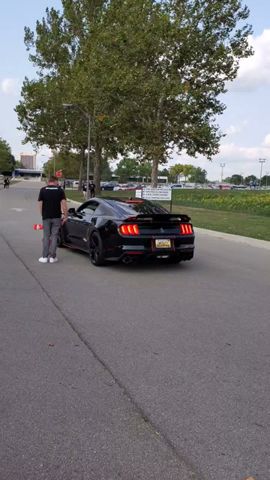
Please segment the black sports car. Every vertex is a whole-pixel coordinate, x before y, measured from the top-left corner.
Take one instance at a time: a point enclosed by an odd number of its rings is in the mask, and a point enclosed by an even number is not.
[[[65,246],[78,249],[87,252],[93,265],[99,266],[111,261],[121,261],[125,263],[130,263],[135,260],[157,258],[165,260],[171,263],[177,263],[183,260],[192,260],[194,252],[194,233],[190,218],[184,214],[171,214],[164,208],[149,201],[140,199],[128,199],[93,198],[79,206],[77,210],[70,208],[68,212],[68,220],[61,228],[59,244]]]

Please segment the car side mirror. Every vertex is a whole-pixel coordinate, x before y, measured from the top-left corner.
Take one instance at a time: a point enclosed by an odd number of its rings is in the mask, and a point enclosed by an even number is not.
[[[75,215],[76,211],[76,209],[74,208],[70,208],[69,207],[68,212],[70,215]]]

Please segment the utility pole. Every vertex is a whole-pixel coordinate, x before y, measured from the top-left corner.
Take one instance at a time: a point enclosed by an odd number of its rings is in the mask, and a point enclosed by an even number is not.
[[[220,163],[221,171],[221,184],[223,180],[223,170],[226,164],[224,163]]]
[[[260,159],[259,160],[260,165],[261,163],[260,174],[260,180],[259,185],[261,189],[261,181],[262,175],[263,165],[266,161],[267,160],[262,158]]]

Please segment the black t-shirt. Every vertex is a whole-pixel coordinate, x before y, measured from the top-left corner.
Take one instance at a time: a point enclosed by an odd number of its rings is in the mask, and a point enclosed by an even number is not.
[[[61,201],[66,199],[65,193],[63,189],[59,186],[53,185],[49,185],[40,189],[38,201],[42,201],[42,219],[55,218],[61,218]]]

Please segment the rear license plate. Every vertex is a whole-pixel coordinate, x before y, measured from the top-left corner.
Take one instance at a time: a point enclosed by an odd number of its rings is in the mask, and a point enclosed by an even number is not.
[[[155,248],[160,249],[164,249],[171,248],[171,240],[169,239],[155,239]]]

